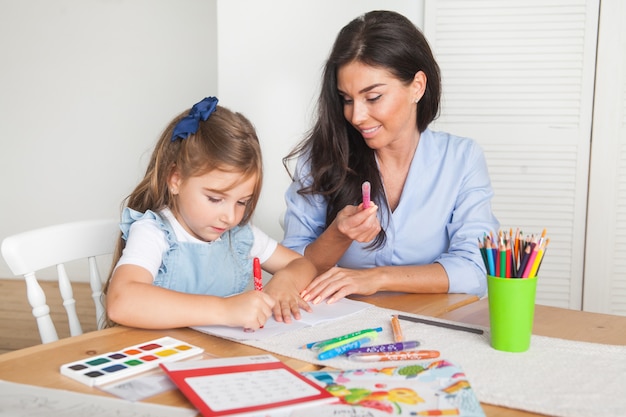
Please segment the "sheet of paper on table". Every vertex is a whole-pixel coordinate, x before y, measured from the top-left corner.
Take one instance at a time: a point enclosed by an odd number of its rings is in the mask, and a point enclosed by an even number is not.
[[[66,417],[70,415],[97,417],[120,416],[165,417],[193,417],[197,416],[197,410],[137,402],[124,401],[120,399],[61,390],[16,383],[0,380],[0,416],[23,417],[37,417],[45,415],[47,417]]]
[[[345,317],[371,307],[371,304],[344,298],[330,305],[323,301],[318,304],[311,304],[312,309],[312,313],[301,310],[302,316],[301,320],[294,320],[288,324],[275,321],[272,316],[265,324],[264,327],[253,332],[244,331],[242,327],[214,326],[194,326],[192,328],[198,331],[209,334],[233,340],[263,340],[286,332],[316,325],[322,323]]]

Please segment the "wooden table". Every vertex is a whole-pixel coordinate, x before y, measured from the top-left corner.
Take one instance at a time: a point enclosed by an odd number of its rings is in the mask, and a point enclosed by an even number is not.
[[[535,305],[533,334],[572,340],[596,343],[619,345],[626,345],[626,317],[622,316],[593,313],[539,305]],[[476,325],[489,326],[488,300],[486,298],[479,301],[441,315],[440,318]],[[490,417],[520,417],[541,416],[538,414],[486,404],[482,404],[485,414]]]
[[[572,340],[605,344],[626,345],[626,316],[621,316],[587,312],[540,305],[536,305],[534,319],[533,334]],[[489,327],[488,301],[486,298],[479,301],[440,315],[441,318]]]
[[[59,365],[91,355],[97,355],[164,336],[170,336],[204,348],[208,354],[222,357],[261,354],[266,352],[250,346],[233,342],[188,329],[180,329],[156,331],[119,327],[94,332],[44,345],[40,345],[0,355],[0,379],[99,395],[109,395],[97,389],[90,388],[59,374]],[[626,317],[589,313],[537,305],[535,316],[535,334],[602,343],[626,344]],[[488,325],[488,306],[486,300],[477,301],[476,297],[458,294],[404,294],[382,293],[369,297],[353,297],[379,306],[417,314],[444,318],[470,324]],[[187,400],[176,389],[147,399],[147,402],[185,407],[191,407]],[[525,417],[538,415],[517,410],[483,404],[486,416]],[[296,370],[305,371],[319,369],[316,365],[279,355],[275,355]]]
[[[226,357],[263,354],[267,352],[257,348],[209,335],[186,328],[167,330],[141,330],[120,326],[60,340],[56,342],[31,347],[0,355],[0,379],[14,382],[100,395],[109,395],[99,390],[86,386],[60,374],[59,369],[60,365],[84,358],[113,351],[165,336],[173,337],[204,348],[207,355]],[[422,315],[437,316],[477,301],[477,297],[464,294],[415,294],[383,293],[368,297],[352,297],[381,307],[395,309]],[[157,395],[146,400],[148,402],[192,408],[190,404],[177,389]],[[306,371],[320,369],[317,365],[274,354],[274,355],[298,371]]]

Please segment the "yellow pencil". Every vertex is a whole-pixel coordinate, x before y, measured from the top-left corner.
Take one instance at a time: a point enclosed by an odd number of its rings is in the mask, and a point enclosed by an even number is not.
[[[541,264],[544,253],[547,246],[549,242],[549,238],[547,238],[542,244],[537,255],[530,272],[529,277],[536,277],[536,275]]]

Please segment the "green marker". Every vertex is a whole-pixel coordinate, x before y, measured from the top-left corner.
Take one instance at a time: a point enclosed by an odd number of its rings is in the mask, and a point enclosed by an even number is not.
[[[320,351],[324,351],[338,346],[344,344],[348,341],[352,341],[364,335],[370,335],[374,334],[378,332],[382,332],[382,326],[377,328],[366,329],[354,332],[334,338],[318,342],[312,345],[311,348],[313,350]]]

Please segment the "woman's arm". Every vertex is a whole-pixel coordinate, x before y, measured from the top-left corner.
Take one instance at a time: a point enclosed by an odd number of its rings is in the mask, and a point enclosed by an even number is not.
[[[363,209],[362,205],[356,206],[347,206],[339,212],[337,216],[327,229],[315,240],[307,246],[304,253],[305,257],[313,263],[319,271],[326,271],[335,266],[339,260],[354,241],[365,243],[373,240],[379,232],[381,227],[378,219],[376,215],[378,207],[372,203],[368,209]]]
[[[316,304],[326,299],[329,304],[351,294],[370,295],[380,291],[388,291],[414,293],[448,293],[448,277],[444,268],[438,262],[433,264],[410,266],[386,266],[363,269],[354,269],[334,267],[317,277],[305,290],[302,294],[304,300],[309,301]]]
[[[367,209],[363,209],[362,205],[356,206],[347,206],[342,209],[330,225],[326,228],[326,213],[327,203],[321,195],[302,195],[297,192],[307,186],[306,175],[308,168],[299,161],[294,180],[287,189],[285,196],[287,207],[284,218],[284,234],[283,245],[307,257],[321,273],[336,265],[353,241],[364,242],[369,242],[374,239],[380,230],[380,223],[377,217],[378,208],[374,203]]]

